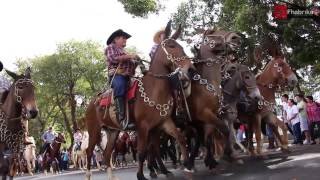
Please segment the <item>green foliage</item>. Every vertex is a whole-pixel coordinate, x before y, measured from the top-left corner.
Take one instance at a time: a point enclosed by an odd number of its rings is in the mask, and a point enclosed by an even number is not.
[[[140,17],[147,17],[149,14],[154,13],[158,13],[161,8],[162,10],[162,7],[159,1],[157,0],[117,0],[122,3],[126,12],[135,16]]]
[[[85,107],[88,102],[104,85],[106,81],[104,70],[106,66],[105,64],[104,55],[102,48],[98,43],[91,41],[75,41],[74,40],[57,45],[57,50],[54,54],[33,58],[34,59],[21,60],[17,62],[20,72],[28,66],[32,66],[32,78],[36,84],[36,94],[39,111],[38,117],[34,120],[30,121],[30,134],[36,138],[38,143],[40,142],[39,138],[46,128],[48,126],[54,126],[55,130],[61,132],[65,132],[68,142],[72,142],[73,137],[72,135],[73,131],[72,127],[77,124],[77,120],[84,116]]]

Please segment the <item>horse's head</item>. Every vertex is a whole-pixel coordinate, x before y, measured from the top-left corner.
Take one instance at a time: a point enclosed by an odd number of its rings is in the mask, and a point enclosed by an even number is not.
[[[21,105],[23,110],[25,111],[27,119],[37,117],[38,111],[35,98],[35,88],[34,83],[31,79],[31,72],[30,68],[26,68],[25,74],[19,75],[8,70],[6,70],[7,74],[11,76],[14,80],[13,84],[10,89],[8,96],[5,101],[11,101],[16,102],[16,103]]]
[[[275,86],[288,87],[292,89],[297,85],[298,81],[298,80],[295,74],[288,63],[286,61],[283,55],[279,56],[274,56],[272,60],[268,63],[264,71],[267,75],[267,79],[264,80],[266,84],[267,85],[271,88]]]
[[[241,37],[237,34],[238,33],[219,30],[205,30],[203,33],[203,37],[201,42],[198,46],[197,48],[199,52],[198,51],[198,56],[202,59],[215,57],[216,56],[220,56],[225,57],[226,55],[230,55],[233,53],[240,47],[241,43]],[[228,56],[227,59],[229,58]]]
[[[153,64],[151,64],[150,71],[160,73],[168,73],[174,72],[179,73],[179,77],[182,82],[190,82],[190,77],[189,79],[188,73],[189,69],[194,68],[189,57],[187,57],[185,51],[184,53],[183,47],[175,40],[180,36],[181,32],[181,26],[179,26],[176,32],[170,37],[171,31],[171,21],[169,21],[165,29],[165,36],[162,37],[161,42],[161,43],[157,49],[154,56]]]
[[[223,91],[231,95],[241,95],[239,94],[242,90],[242,92],[246,92],[246,95],[255,100],[259,100],[262,98],[259,90],[257,86],[255,75],[251,72],[247,66],[235,63],[230,63],[226,65],[225,70],[227,77],[222,83],[223,87]]]
[[[66,143],[65,138],[63,133],[58,133],[58,134],[55,139],[55,142],[60,143]]]

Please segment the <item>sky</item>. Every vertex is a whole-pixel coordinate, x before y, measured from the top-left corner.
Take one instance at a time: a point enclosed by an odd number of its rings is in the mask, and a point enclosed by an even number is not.
[[[167,7],[157,15],[150,15],[147,19],[135,18],[125,12],[122,4],[115,0],[9,0],[2,0],[0,3],[0,59],[6,68],[12,70],[16,69],[14,62],[19,58],[30,58],[52,53],[56,50],[56,44],[73,39],[78,40],[86,40],[90,39],[98,42],[104,45],[109,35],[114,31],[120,28],[132,35],[128,41],[126,46],[134,46],[145,55],[147,55],[153,43],[152,39],[155,32],[165,26],[171,14],[175,12],[179,4],[187,0],[165,0],[163,4]]]

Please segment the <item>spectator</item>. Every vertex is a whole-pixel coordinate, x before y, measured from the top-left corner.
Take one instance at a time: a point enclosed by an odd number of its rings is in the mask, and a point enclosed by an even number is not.
[[[287,119],[287,111],[286,113],[288,106],[288,100],[289,98],[287,94],[283,94],[281,98],[282,104],[282,118],[286,125],[289,131],[292,135],[294,135],[293,133],[292,126],[291,121],[290,123]]]
[[[306,106],[306,102],[304,98],[304,96],[299,94],[300,95],[296,95],[296,101],[298,102],[297,106],[299,111],[299,116],[301,132],[305,135],[305,139],[303,143],[304,144],[311,144],[311,139],[309,131],[307,115]]]
[[[67,152],[66,148],[64,148],[62,154],[62,170],[67,170],[68,169],[69,157],[68,150]]]
[[[308,117],[309,127],[312,143],[312,144],[316,144],[315,140],[317,137],[316,138],[315,127],[317,126],[319,130],[320,126],[320,104],[316,103],[311,95],[306,97],[307,103],[307,113]]]
[[[293,128],[294,140],[293,144],[302,144],[301,130],[300,128],[299,111],[294,100],[293,99],[289,99],[288,103],[288,107],[286,112],[287,114],[287,121],[292,123]]]

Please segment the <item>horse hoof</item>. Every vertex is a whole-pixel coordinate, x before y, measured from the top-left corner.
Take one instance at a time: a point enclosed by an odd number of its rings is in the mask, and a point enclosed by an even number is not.
[[[175,176],[174,175],[172,172],[169,172],[165,174],[167,178],[171,178]]]
[[[137,173],[137,179],[140,180],[149,180],[146,178],[145,177],[143,174],[144,173]]]
[[[189,173],[194,173],[194,170],[192,168],[191,170],[187,168],[184,168],[184,172]]]
[[[282,152],[286,154],[287,154],[291,153],[291,149],[290,151],[287,147],[286,149],[281,149]]]
[[[150,172],[150,177],[153,178],[157,178],[158,177],[156,173],[154,172]]]

